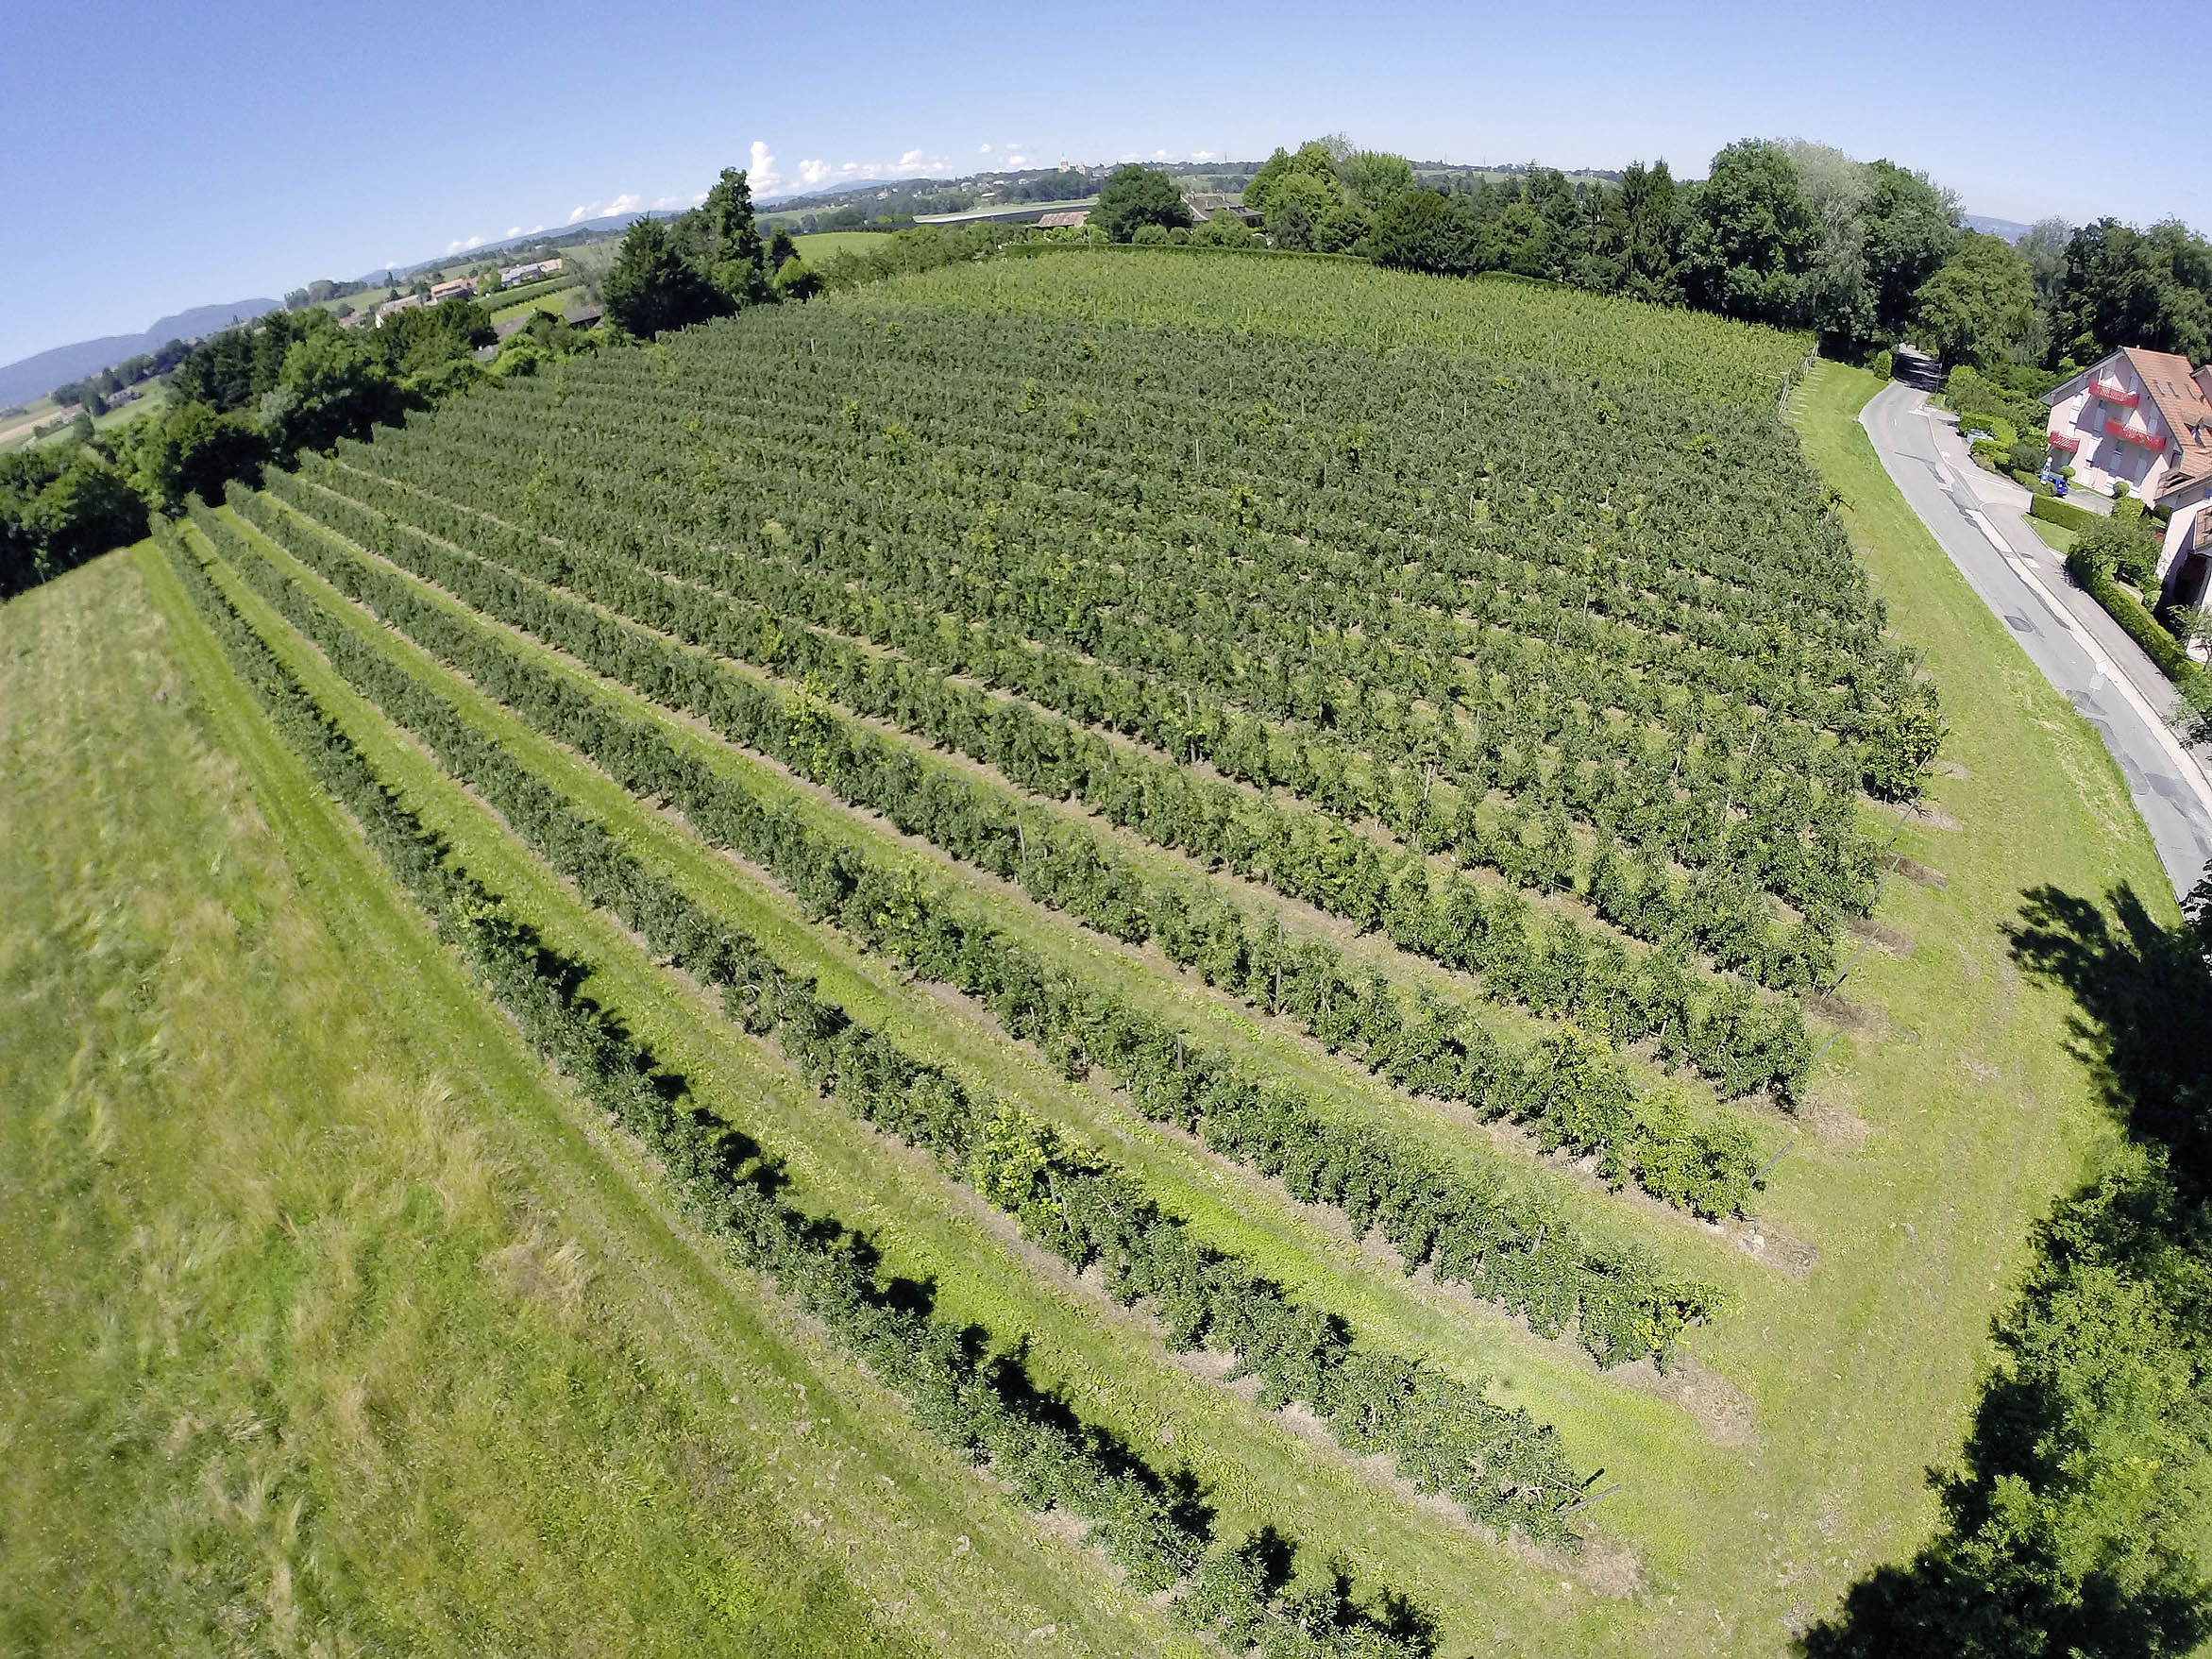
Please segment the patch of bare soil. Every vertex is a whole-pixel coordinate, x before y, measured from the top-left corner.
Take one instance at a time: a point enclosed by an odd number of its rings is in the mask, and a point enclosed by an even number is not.
[[[1971,780],[1975,775],[1969,769],[1955,761],[1946,759],[1937,761],[1934,770],[1939,775],[1957,780]]]
[[[1881,1010],[1854,1003],[1836,995],[1814,994],[1805,998],[1805,1007],[1852,1034],[1878,1039],[1886,1032],[1887,1023]]]
[[[1515,1535],[1508,1546],[1515,1555],[1610,1600],[1631,1600],[1642,1596],[1646,1588],[1642,1560],[1625,1544],[1607,1536],[1586,1539],[1580,1551],[1571,1552]]]
[[[1825,1143],[1851,1150],[1861,1146],[1873,1132],[1873,1126],[1851,1107],[1840,1101],[1817,1094],[1806,1104],[1798,1116],[1813,1137]]]
[[[1815,1244],[1787,1232],[1758,1217],[1748,1220],[1731,1219],[1715,1228],[1734,1245],[1748,1255],[1800,1282],[1808,1279],[1819,1261],[1819,1251]]]
[[[1910,804],[1904,809],[1907,819],[1922,827],[1953,832],[1963,827],[1960,821],[1933,801],[1924,800]]]
[[[1894,872],[1916,884],[1935,889],[1942,889],[1948,887],[1948,878],[1943,872],[1900,855],[1890,855],[1885,861],[1887,868]]]
[[[1663,1372],[1648,1358],[1614,1367],[1607,1377],[1671,1404],[1692,1417],[1715,1444],[1733,1448],[1748,1447],[1756,1440],[1756,1412],[1750,1398],[1727,1379],[1690,1355],[1678,1355]]]
[[[1915,947],[1913,937],[1905,931],[1872,919],[1846,915],[1842,922],[1843,929],[1856,939],[1875,943],[1900,956],[1910,956]]]

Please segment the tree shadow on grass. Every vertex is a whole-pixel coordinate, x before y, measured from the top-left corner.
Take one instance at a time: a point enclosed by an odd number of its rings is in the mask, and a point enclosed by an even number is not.
[[[2201,923],[2162,927],[2125,887],[2102,904],[2044,887],[2030,892],[2011,934],[2014,957],[2026,971],[2074,994],[2071,1041],[2091,1068],[2125,1138],[2091,1180],[2061,1202],[2038,1229],[2025,1285],[1993,1327],[1999,1355],[1956,1469],[1931,1472],[1944,1509],[1937,1535],[1909,1564],[1881,1568],[1853,1587],[1838,1616],[1805,1636],[1807,1659],[1873,1659],[1877,1655],[2078,1655],[2141,1658],[2187,1652],[2212,1632],[2212,983]],[[2209,892],[2200,888],[2189,913],[2202,918]]]

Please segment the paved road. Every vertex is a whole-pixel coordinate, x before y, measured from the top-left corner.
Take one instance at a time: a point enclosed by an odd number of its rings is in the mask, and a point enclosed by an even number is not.
[[[1887,472],[1984,601],[2007,625],[2027,655],[2098,730],[2119,766],[2178,894],[2188,892],[2212,859],[2212,787],[2199,759],[2184,749],[2162,719],[2175,702],[2171,687],[2131,637],[2088,596],[2072,586],[2060,558],[2024,518],[2027,491],[1973,466],[1952,424],[1927,407],[1926,392],[1894,382],[1868,403],[1861,418]]]

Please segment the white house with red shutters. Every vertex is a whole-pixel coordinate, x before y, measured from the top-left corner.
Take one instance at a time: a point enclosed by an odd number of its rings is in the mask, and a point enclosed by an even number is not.
[[[2052,406],[2048,436],[2054,465],[2071,462],[2075,483],[2115,496],[2119,485],[2155,506],[2177,510],[2212,498],[2212,366],[2195,370],[2185,356],[2124,347],[2056,386],[2043,400]]]

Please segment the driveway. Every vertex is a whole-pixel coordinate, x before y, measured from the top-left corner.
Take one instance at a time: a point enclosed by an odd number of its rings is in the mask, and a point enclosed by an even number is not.
[[[1990,610],[2003,621],[2031,660],[2097,729],[2120,768],[2178,894],[2187,894],[2212,860],[2212,790],[2202,759],[2186,750],[2165,722],[2177,699],[2172,687],[2142,651],[2093,599],[2072,586],[2060,557],[2025,518],[2028,491],[1974,466],[1951,421],[1928,406],[1927,392],[1893,381],[1868,404],[1860,417],[1883,464],[1905,498]]]

